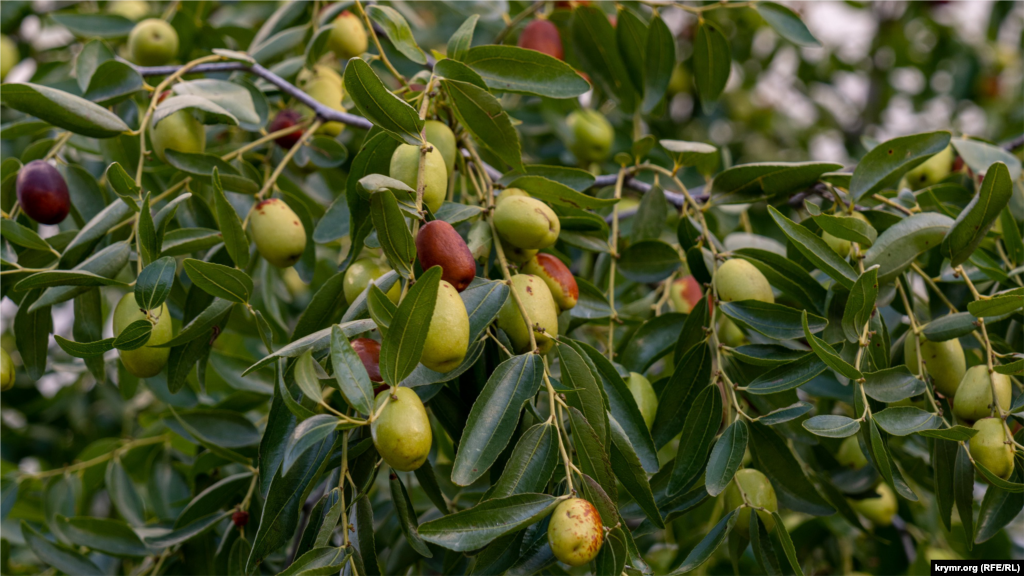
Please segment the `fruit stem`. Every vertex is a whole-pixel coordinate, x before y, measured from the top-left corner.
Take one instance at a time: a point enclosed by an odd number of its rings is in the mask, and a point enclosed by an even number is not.
[[[606,352],[609,360],[614,360],[614,337],[615,325],[618,320],[618,316],[615,307],[615,281],[617,260],[619,256],[618,249],[619,220],[618,215],[618,202],[621,198],[623,184],[626,172],[626,167],[621,165],[617,178],[613,197],[616,201],[612,209],[611,236],[611,246],[608,294],[610,309],[608,342]]]
[[[355,0],[355,6],[363,20],[366,27],[378,51],[378,56],[389,70],[391,74],[401,82],[404,87],[408,87],[409,84],[405,77],[396,70],[389,60],[382,46],[371,21],[365,11],[360,0]]]
[[[284,170],[300,148],[306,143],[323,123],[323,119],[317,118],[288,151],[265,182],[263,187],[256,195],[257,202],[262,201],[269,191],[273,189],[277,179]]]
[[[915,315],[912,308],[903,285],[904,278],[898,278],[895,284],[904,306],[911,324],[911,332],[907,335],[914,338],[918,364],[916,376],[928,385],[927,397],[935,414],[940,416],[947,427],[951,426],[943,415],[934,397],[933,387],[928,382],[925,371],[924,365],[924,361],[921,349],[921,340]]]
[[[58,154],[65,144],[72,136],[72,132],[65,132],[59,135],[43,160],[48,161],[54,158]]]
[[[872,198],[904,213],[909,216],[914,214],[914,211],[903,206],[879,194],[873,194]]]
[[[35,480],[42,479],[83,470],[111,459],[131,450],[138,447],[161,443],[170,440],[170,436],[166,434],[129,441],[116,449],[86,461],[42,472],[20,475],[18,480]]]

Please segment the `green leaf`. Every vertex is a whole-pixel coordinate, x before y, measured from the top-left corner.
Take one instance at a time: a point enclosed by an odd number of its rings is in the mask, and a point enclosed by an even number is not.
[[[24,292],[32,289],[65,286],[93,287],[102,286],[126,286],[123,282],[110,278],[106,278],[90,272],[75,270],[52,270],[32,274],[15,285],[14,290],[18,292]]]
[[[640,17],[628,10],[619,7],[616,14],[615,33],[616,46],[623,61],[632,84],[639,95],[643,91],[644,79],[646,44],[648,33],[648,26]]]
[[[669,29],[660,16],[654,15],[649,26],[644,50],[643,89],[644,94],[642,106],[642,112],[649,115],[665,96],[676,61],[675,46],[675,40]]]
[[[806,474],[803,468],[791,449],[775,431],[761,423],[753,422],[750,425],[750,451],[759,469],[768,477],[776,491],[781,505],[794,510],[817,516],[827,516],[836,512],[821,496]]]
[[[775,524],[778,538],[782,545],[785,553],[790,563],[791,567],[797,576],[803,576],[803,572],[796,553],[795,547],[782,519],[778,512],[773,511],[771,514]]]
[[[627,434],[613,417],[610,421],[611,441],[609,453],[611,466],[614,473],[623,487],[633,499],[652,523],[659,527],[663,527],[664,523],[644,468],[637,455]]]
[[[398,474],[392,472],[389,479],[391,495],[401,528],[410,547],[420,555],[430,559],[432,555],[419,532],[417,524],[417,518],[407,491]]]
[[[145,516],[143,502],[119,458],[114,457],[107,465],[105,475],[105,484],[112,502],[123,519],[133,526],[142,526],[145,522]]]
[[[719,307],[725,315],[745,326],[767,337],[779,340],[786,340],[798,338],[804,336],[803,316],[807,315],[810,333],[820,332],[826,327],[828,320],[819,316],[809,314],[805,311],[799,311],[783,305],[752,300],[733,302],[722,302]]]
[[[340,572],[348,561],[349,557],[345,546],[335,547],[322,546],[309,550],[297,559],[286,569],[278,574],[281,576],[324,576]]]
[[[745,507],[728,512],[704,537],[689,553],[677,569],[669,573],[669,576],[675,576],[685,574],[694,570],[706,562],[725,540],[727,535],[731,532],[739,514],[747,512]]]
[[[814,221],[826,232],[836,237],[857,243],[864,247],[870,247],[877,238],[877,232],[871,224],[854,217],[820,214],[813,217]]]
[[[588,365],[578,351],[566,343],[559,343],[555,349],[559,362],[561,383],[569,390],[563,393],[568,405],[576,408],[585,416],[599,438],[605,443],[608,436],[608,422],[607,409],[604,399],[604,395]]]
[[[754,7],[766,22],[778,33],[789,41],[802,46],[818,47],[822,44],[813,36],[798,14],[789,8],[774,2],[757,2]]]
[[[333,25],[326,25],[318,28],[314,36],[310,39],[306,45],[305,54],[305,68],[312,69],[329,50],[329,39],[334,28]]]
[[[710,496],[717,496],[722,493],[732,480],[742,461],[747,446],[748,436],[747,424],[742,419],[737,419],[728,427],[715,444],[710,455],[705,475],[705,485]]]
[[[5,218],[0,221],[0,234],[6,239],[13,243],[26,248],[48,252],[52,249],[50,245],[38,235],[35,231],[20,224],[14,220]]]
[[[370,211],[379,242],[392,267],[407,278],[411,276],[413,271],[413,265],[416,255],[415,244],[404,215],[394,195],[390,190],[385,189],[371,194]]]
[[[693,142],[678,140],[671,140],[666,139],[658,141],[670,154],[674,161],[681,166],[692,166],[697,165],[710,159],[718,155],[718,149],[712,145],[700,142]]]
[[[643,195],[636,213],[631,223],[630,241],[635,242],[648,239],[658,239],[665,227],[666,217],[670,212],[663,190],[658,186],[654,186]]]
[[[144,540],[148,546],[157,549],[167,548],[181,544],[201,535],[232,515],[231,511],[211,513],[185,526],[159,534],[147,536]]]
[[[593,478],[613,501],[617,500],[617,491],[615,478],[603,439],[598,435],[582,413],[574,407],[569,407],[568,411],[571,429],[573,434],[573,441],[580,464],[580,469],[584,474]]]
[[[115,278],[127,263],[130,251],[127,242],[121,241],[113,244],[97,252],[71,270],[91,273],[102,278]],[[89,276],[89,283],[85,285],[59,286],[47,288],[37,300],[29,307],[28,312],[32,312],[48,306],[69,300],[91,289],[98,281]],[[76,275],[82,278],[86,276]]]
[[[925,429],[916,432],[921,436],[956,442],[963,442],[968,440],[978,433],[976,429],[960,425],[956,425],[949,428],[941,429]]]
[[[211,185],[214,183],[214,172],[218,174],[220,179],[221,193],[224,189],[243,194],[256,194],[259,189],[259,185],[256,181],[241,175],[231,164],[212,154],[188,153],[167,149],[165,153],[167,163],[198,180]],[[220,210],[217,214],[220,219]]]
[[[633,84],[625,64],[620,56],[615,31],[604,12],[599,8],[588,6],[581,6],[574,9],[570,27],[570,33],[575,54],[580,60],[583,69],[597,82],[604,93],[615,96],[625,111],[630,112],[636,107],[637,89]]]
[[[64,250],[61,260],[61,266],[73,265],[90,250],[95,241],[103,237],[114,226],[125,220],[134,211],[123,201],[118,199],[107,206],[86,224]]]
[[[373,511],[369,500],[364,494],[354,503],[354,511],[350,517],[354,525],[355,546],[359,553],[356,558],[362,560],[363,568],[359,573],[369,576],[377,576],[381,574],[377,558],[375,543]]]
[[[112,112],[87,100],[53,88],[29,83],[6,83],[0,96],[0,101],[11,108],[36,117],[53,125],[70,131],[76,134],[98,138],[109,138],[130,130],[129,126],[119,117]]]
[[[1011,492],[991,487],[985,493],[979,514],[977,531],[975,537],[975,543],[986,542],[995,536],[1016,517],[1024,506],[1024,496],[1019,492]],[[1011,479],[1019,481],[1021,476],[1018,471]]]
[[[422,143],[421,133],[425,122],[409,104],[389,91],[366,62],[354,57],[345,68],[344,79],[345,93],[351,97],[360,113],[374,124],[398,140],[407,144],[416,145]]]
[[[460,123],[475,137],[478,142],[490,150],[513,169],[526,172],[522,162],[522,152],[518,134],[498,100],[486,90],[468,82],[445,79],[440,84],[449,98],[453,109]]]
[[[738,348],[728,349],[729,354],[744,363],[756,366],[774,367],[792,362],[805,356],[807,351],[799,350],[794,350],[778,345],[745,345]]]
[[[848,341],[853,343],[858,341],[872,314],[878,294],[878,268],[873,266],[860,275],[852,287],[845,308],[843,309],[842,324],[843,333]]]
[[[814,353],[808,354],[793,362],[775,368],[757,377],[744,389],[753,394],[766,395],[784,391],[799,387],[821,374],[828,368]]]
[[[974,470],[968,453],[964,445],[960,444],[957,448],[957,453],[955,459],[953,477],[953,498],[960,516],[968,548],[972,548],[974,539],[973,514]]]
[[[526,94],[559,99],[574,98],[588,91],[591,86],[572,67],[560,60],[544,53],[515,46],[497,45],[476,46],[469,50],[462,61],[480,75],[486,83],[488,88],[495,91]]]
[[[1002,231],[1002,238],[1008,255],[1011,261],[1018,264],[1024,262],[1024,239],[1022,239],[1021,231],[1010,209],[1006,208],[1000,213],[1000,220]]]
[[[876,400],[887,403],[896,402],[924,393],[927,388],[925,383],[915,377],[905,365],[899,366],[874,372],[864,373],[864,390],[867,395]]]
[[[239,83],[213,78],[204,78],[175,83],[172,91],[178,95],[189,95],[202,98],[215,104],[237,119],[242,127],[254,131],[262,127],[267,120],[265,111],[262,116],[256,110],[253,93],[245,86]],[[221,169],[222,177],[227,173],[236,173],[233,171]],[[228,189],[234,190],[229,185]]]
[[[212,173],[213,193],[219,227],[224,238],[225,248],[232,260],[238,268],[245,269],[249,263],[249,242],[237,213],[227,199],[224,193],[219,168],[214,168]]]
[[[63,534],[67,536],[72,543],[106,554],[119,557],[143,557],[149,553],[145,545],[127,523],[117,520],[87,517],[77,517],[69,518],[58,516],[57,521]]]
[[[858,276],[856,272],[848,262],[837,254],[826,242],[806,228],[792,221],[772,206],[768,206],[769,211],[773,219],[787,237],[800,252],[816,267],[848,289],[852,287]],[[880,241],[873,246],[872,250],[879,247]],[[865,266],[871,266],[866,260]]]
[[[527,400],[535,394],[540,385],[543,368],[540,358],[532,353],[512,357],[497,366],[474,403],[462,434],[452,471],[452,481],[459,486],[468,486],[485,474],[498,458],[509,442],[519,420],[520,411]]]
[[[285,448],[284,457],[282,462],[281,473],[286,474],[297,460],[307,451],[318,445],[338,427],[341,422],[337,417],[331,414],[317,414],[304,420],[297,425],[289,438]]]
[[[619,257],[619,270],[627,279],[639,283],[652,283],[659,282],[667,278],[681,266],[681,260],[675,248],[661,240],[643,240],[630,245]]]
[[[295,358],[310,350],[314,353],[329,349],[332,329],[328,327],[298,339],[280,348],[252,365],[243,372],[242,376],[269,364],[277,358]],[[344,321],[339,325],[346,336],[350,337],[365,332],[375,329],[375,325],[371,319],[360,319],[362,320]]]
[[[89,358],[103,355],[107,351],[114,349],[114,338],[110,338],[86,343],[71,341],[59,335],[54,335],[55,340],[62,349],[67,353],[72,356],[80,358]]]
[[[1015,375],[1024,373],[1024,359],[1021,359],[1001,365],[994,366],[995,371],[1002,374]]]
[[[225,124],[235,126],[239,124],[238,119],[227,110],[216,103],[202,96],[187,95],[169,97],[161,102],[153,112],[151,126],[155,127],[163,120],[179,111],[188,110],[204,124]]]
[[[673,350],[688,316],[681,313],[666,313],[650,319],[639,327],[635,333],[620,348],[616,354],[625,368],[632,372],[643,373],[658,360]]]
[[[725,204],[748,203],[778,195],[801,191],[811,186],[818,181],[822,174],[842,168],[840,164],[817,162],[793,162],[791,163],[754,163],[735,166],[724,171],[717,175],[712,183],[711,189],[712,201],[716,204]]]
[[[552,423],[539,423],[529,428],[519,439],[501,475],[484,499],[502,498],[518,494],[543,492],[559,461],[557,431]]]
[[[717,25],[702,19],[698,27],[693,49],[693,72],[702,105],[706,110],[720,96],[726,85],[730,75],[731,67],[731,50],[727,39]]]
[[[387,336],[383,339],[380,357],[380,366],[382,377],[386,383],[396,385],[406,378],[418,364],[432,319],[442,270],[440,266],[434,266],[422,275],[403,298],[394,316]]]
[[[223,509],[249,486],[253,479],[253,473],[246,471],[223,478],[208,487],[194,497],[177,518],[174,524],[175,529],[185,527],[199,520],[213,511]]]
[[[836,415],[829,414],[813,416],[801,424],[806,430],[818,436],[833,438],[845,438],[856,434],[860,429],[860,422],[843,415]]]
[[[872,415],[876,424],[888,433],[897,436],[904,436],[928,429],[938,429],[942,424],[941,417],[912,406],[898,406],[885,409]]]
[[[113,346],[119,350],[128,351],[140,348],[148,342],[154,325],[148,319],[143,319],[132,322],[113,340]]]
[[[1003,162],[1009,170],[1011,180],[1018,180],[1021,175],[1021,160],[1016,157],[1009,151],[997,146],[980,141],[963,138],[951,139],[951,145],[969,168],[976,174],[985,174],[996,162]]]
[[[934,320],[923,327],[922,335],[928,340],[934,342],[941,342],[968,335],[978,327],[976,318],[968,312],[960,312],[947,315]]]
[[[516,178],[510,182],[509,187],[523,189],[535,198],[553,205],[582,209],[598,209],[613,205],[618,201],[614,199],[599,198],[579,192],[565,184],[540,175],[524,175]]]
[[[1021,310],[1024,306],[1024,296],[1017,294],[1006,294],[1004,295],[996,295],[989,299],[972,301],[967,304],[968,311],[976,318],[1004,316]]]
[[[669,483],[668,494],[674,495],[690,488],[705,469],[708,455],[722,421],[722,403],[721,394],[717,386],[710,385],[703,388],[689,407],[684,422],[682,434]]]
[[[158,310],[170,294],[173,286],[176,269],[176,261],[170,257],[163,257],[145,267],[137,279],[134,291],[135,300],[141,309],[150,310]]]
[[[782,571],[771,540],[765,527],[756,510],[750,508],[749,515],[750,513],[749,534],[753,553],[762,572],[769,575],[781,575]]]
[[[824,340],[813,335],[809,329],[807,319],[807,312],[803,311],[802,321],[804,336],[807,340],[815,354],[828,366],[846,378],[855,379],[859,379],[863,376],[860,371],[852,365],[847,362],[835,349]]]
[[[735,251],[736,255],[741,257],[754,265],[768,280],[773,287],[778,289],[804,307],[819,312],[824,312],[827,295],[827,290],[800,265],[782,255],[767,250],[752,248],[742,248]]]
[[[419,528],[420,537],[427,541],[457,552],[471,551],[487,545],[503,535],[517,531],[538,521],[548,515],[561,500],[546,494],[535,494],[527,493],[489,500],[481,503],[474,507],[422,524]]]
[[[180,228],[169,231],[165,236],[162,246],[161,256],[175,256],[186,255],[210,248],[222,242],[222,235],[220,230],[204,228]]]
[[[1001,212],[1007,205],[1013,193],[1012,181],[1006,164],[998,162],[991,166],[986,173],[978,193],[959,215],[942,241],[941,253],[950,259],[951,266],[955,267],[964,263],[978,247]]]
[[[366,15],[384,30],[388,39],[400,53],[413,62],[423,65],[427,64],[426,57],[416,42],[408,23],[402,15],[395,9],[381,5],[374,4],[366,7]]]
[[[184,260],[183,265],[184,270],[195,285],[207,293],[219,298],[243,304],[248,302],[253,292],[253,281],[246,273],[240,270],[219,264],[189,258]]]
[[[687,411],[693,400],[710,381],[712,360],[710,349],[707,345],[697,345],[690,348],[677,362],[677,368],[660,395],[655,418],[651,431],[655,446],[659,449],[665,445],[681,431],[685,422]]]
[[[211,329],[220,322],[221,318],[232,308],[233,302],[217,298],[206,307],[193,319],[184,326],[177,336],[169,341],[156,346],[159,347],[176,347],[208,334]]]
[[[371,413],[373,405],[373,387],[362,361],[352,347],[348,339],[344,334],[339,325],[333,325],[331,335],[331,359],[335,379],[347,403],[361,413],[367,415]]]
[[[196,440],[225,448],[243,448],[256,445],[260,439],[259,433],[253,424],[244,416],[238,412],[222,409],[196,409],[182,412],[173,411],[174,419],[165,418],[164,423],[187,439],[191,437]]]
[[[86,557],[75,550],[60,544],[55,544],[47,539],[23,520],[21,524],[21,532],[28,546],[40,560],[64,573],[85,576],[101,576],[106,573],[98,567]]]
[[[447,54],[448,58],[458,61],[463,61],[471,47],[476,25],[480,18],[480,14],[473,14],[464,21],[450,38],[447,44]]]
[[[854,200],[859,200],[865,196],[895,187],[904,174],[921,164],[944,149],[949,145],[951,137],[949,132],[939,131],[895,138],[879,144],[867,153],[854,170],[849,190]]]
[[[143,89],[143,80],[137,70],[125,62],[110,60],[100,64],[90,78],[88,87],[83,94],[84,98],[101,105],[108,106],[116,104],[128,98],[133,94]]]
[[[48,15],[56,22],[66,27],[78,36],[86,38],[123,38],[129,35],[134,26],[133,22],[126,17],[116,14],[86,13],[82,14],[69,12],[56,12]]]
[[[306,398],[316,403],[320,402],[322,398],[322,390],[315,366],[316,361],[312,358],[312,350],[307,350],[300,356],[294,365],[294,378],[295,382]]]

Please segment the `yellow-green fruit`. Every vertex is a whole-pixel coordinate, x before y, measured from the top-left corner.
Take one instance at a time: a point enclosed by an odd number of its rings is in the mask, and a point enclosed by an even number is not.
[[[343,290],[346,300],[350,305],[364,291],[371,281],[376,279],[391,271],[390,267],[381,264],[370,258],[363,258],[351,264],[346,272],[343,283]],[[398,303],[401,289],[400,282],[396,281],[386,293],[390,300],[396,304]]]
[[[344,95],[342,78],[338,72],[324,65],[314,65],[313,70],[305,69],[297,76],[297,85],[311,97],[318,102],[336,111],[343,112],[347,110],[341,105]],[[335,137],[341,133],[345,126],[342,122],[331,121],[322,125],[318,132]],[[305,109],[306,114],[311,115],[311,111]]]
[[[770,285],[765,277],[755,266],[743,259],[733,258],[720,265],[714,277],[714,282],[720,300],[727,302],[750,300],[756,300],[769,303],[774,303],[774,296]]]
[[[658,405],[658,398],[649,380],[642,375],[635,372],[631,372],[627,382],[628,387],[639,409],[647,427],[652,428]]]
[[[946,148],[919,166],[908,172],[905,177],[909,186],[915,190],[929,186],[943,180],[950,173],[954,157],[951,145]]]
[[[10,389],[13,387],[15,380],[15,371],[12,358],[5,349],[0,348],[0,391],[5,391]]]
[[[838,254],[844,258],[849,255],[851,248],[851,241],[834,236],[823,230],[822,233],[822,239]],[[868,220],[859,212],[855,212],[850,216],[838,215],[844,217],[854,218],[870,224]]]
[[[584,162],[601,162],[609,156],[614,137],[614,129],[602,113],[593,110],[576,110],[568,116],[566,121],[571,133],[570,149],[577,158]]]
[[[571,566],[580,566],[588,563],[596,557],[602,545],[604,536],[602,520],[598,511],[589,501],[579,498],[569,498],[560,503],[551,515],[548,530],[548,541],[553,554],[560,561]]]
[[[552,245],[557,241],[560,230],[560,220],[553,210],[541,201],[525,196],[510,196],[495,206],[494,223],[499,234],[507,243],[520,248],[538,250]]]
[[[530,198],[531,196],[525,191],[521,189],[517,188],[508,188],[500,192],[495,201],[496,206],[501,203],[505,200],[514,197],[525,197]]]
[[[879,496],[857,500],[850,499],[849,503],[853,509],[876,526],[889,526],[898,509],[898,503],[892,490],[884,481],[875,488]]]
[[[558,308],[546,284],[538,277],[526,274],[517,274],[512,277],[512,289],[516,291],[533,325],[542,327],[544,332],[534,330],[537,347],[542,354],[548,352],[554,344],[553,337],[558,335]],[[498,314],[498,326],[507,334],[517,353],[522,353],[530,350],[530,333],[514,298],[508,297]]]
[[[271,264],[280,268],[287,268],[297,263],[302,256],[306,245],[306,231],[300,219],[286,203],[276,198],[272,198],[260,202],[256,205],[250,217],[250,229],[260,255]]]
[[[1009,479],[1014,467],[1013,450],[1006,442],[1005,432],[1002,420],[996,417],[987,417],[976,421],[973,428],[979,432],[969,440],[970,453],[974,460],[983,465],[994,474],[1004,479]]]
[[[424,127],[426,140],[440,152],[444,160],[448,174],[451,174],[455,167],[457,148],[456,139],[451,129],[445,123],[435,120],[427,120]]]
[[[1011,399],[1011,386],[1009,377],[1003,374],[995,373],[989,374],[987,366],[983,365],[978,365],[967,370],[955,393],[953,411],[957,418],[970,421],[974,421],[991,415],[993,404],[992,388],[995,388],[996,398],[1001,409],[1005,411],[1009,408]]]
[[[676,94],[682,92],[688,92],[690,89],[690,77],[685,67],[678,63],[674,68],[670,78],[668,89],[669,94]]]
[[[836,455],[836,459],[841,465],[855,469],[860,469],[867,465],[867,460],[860,447],[858,440],[856,436],[849,436],[842,442]]]
[[[170,348],[156,346],[170,341],[173,336],[172,320],[165,302],[157,311],[151,311],[150,315],[159,318],[152,330],[150,338],[146,344],[140,348],[128,351],[124,350],[119,351],[120,358],[128,372],[140,378],[146,378],[154,376],[160,372],[166,364],[169,356]],[[115,336],[120,334],[126,327],[136,321],[146,319],[146,315],[141,311],[133,293],[127,293],[119,302],[115,309],[113,321],[113,329]]]
[[[333,27],[328,37],[328,46],[340,60],[346,60],[363,54],[368,49],[368,35],[362,23],[356,15],[346,10],[339,14],[333,23]]]
[[[173,113],[160,121],[155,126],[151,124],[149,134],[154,150],[159,159],[166,162],[165,150],[174,150],[187,153],[200,154],[205,153],[206,141],[205,130],[203,124],[191,114],[187,108]]]
[[[468,348],[470,328],[468,314],[463,301],[457,290],[448,282],[440,280],[435,307],[420,360],[423,365],[437,372],[446,373],[459,366],[465,357]]]
[[[733,510],[744,504],[743,494],[751,505],[764,508],[767,512],[757,512],[769,533],[773,529],[775,524],[770,512],[777,512],[778,508],[776,493],[768,478],[758,470],[746,468],[737,471],[733,480],[725,490],[725,505],[727,510]],[[739,511],[736,521],[736,528],[745,531],[749,529],[750,521],[749,509]]]
[[[718,326],[718,336],[720,341],[727,346],[734,348],[741,346],[747,343],[746,334],[729,318],[723,315],[722,316]]]
[[[448,173],[442,153],[434,146],[425,156],[423,201],[432,213],[440,209],[447,195]],[[421,150],[420,146],[404,144],[398,146],[391,158],[389,173],[391,177],[401,181],[413,189],[417,190],[420,154]]]
[[[387,400],[387,405],[371,425],[371,434],[374,445],[380,455],[389,466],[398,471],[412,471],[420,467],[426,460],[431,449],[432,435],[430,424],[424,405],[418,396],[411,388],[399,387],[392,392],[390,388],[381,392],[376,396],[375,409],[379,409]]]
[[[128,48],[131,60],[137,64],[145,66],[157,66],[169,63],[176,58],[179,47],[179,40],[177,32],[168,22],[157,18],[151,18],[138,23],[133,28],[128,39]]]
[[[118,0],[108,2],[106,10],[108,13],[122,16],[136,22],[149,14],[149,6],[147,2],[140,0]]]
[[[927,564],[929,567],[932,560],[956,560],[961,559],[955,553],[949,550],[935,547],[928,547],[924,554]]]
[[[17,44],[12,39],[5,35],[0,35],[0,80],[5,79],[8,73],[19,61],[19,56]]]
[[[920,348],[923,356],[925,371],[933,380],[936,390],[948,397],[954,396],[966,371],[966,361],[960,341],[956,338],[941,342],[933,342],[926,340],[921,335],[920,340]],[[917,347],[913,333],[908,333],[904,343],[904,350],[905,364],[912,373],[918,374],[918,362]]]

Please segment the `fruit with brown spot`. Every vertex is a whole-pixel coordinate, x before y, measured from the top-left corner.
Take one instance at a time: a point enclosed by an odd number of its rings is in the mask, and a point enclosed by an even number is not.
[[[564,61],[564,51],[557,26],[548,19],[539,19],[531,21],[523,30],[518,41],[519,47],[537,51]]]
[[[530,260],[521,268],[524,273],[534,275],[542,279],[548,287],[556,303],[562,311],[569,310],[576,306],[579,298],[578,284],[570,271],[562,261],[553,255],[545,253],[538,253],[534,258]]]
[[[70,199],[69,190],[65,180],[58,170],[43,160],[34,160],[21,168],[18,173],[16,181],[16,191],[18,202],[25,214],[40,223],[53,225],[62,222],[68,214],[70,209]]]
[[[597,555],[603,543],[604,534],[602,520],[595,506],[588,501],[580,498],[569,498],[558,504],[551,516],[548,529],[548,541],[553,554],[560,561],[571,566],[581,566],[593,560]]]
[[[539,250],[552,245],[557,241],[560,230],[560,220],[551,208],[539,200],[525,196],[511,196],[496,205],[493,216],[496,229],[503,240],[508,244],[527,250]]]
[[[474,279],[476,272],[476,265],[471,252],[460,234],[447,221],[435,220],[424,225],[419,231],[416,238],[417,256],[424,271],[436,265],[442,268],[442,279],[450,284],[459,292],[465,290]]]
[[[379,364],[380,350],[380,343],[375,340],[368,338],[358,338],[351,341],[350,344],[359,357],[372,382],[382,382]]]
[[[545,354],[554,346],[554,338],[558,333],[558,310],[550,291],[546,284],[538,277],[526,274],[512,275],[512,289],[516,291],[530,319],[539,352]],[[526,324],[514,297],[510,295],[503,305],[498,315],[498,326],[507,334],[517,353],[527,352],[530,348],[530,329]]]
[[[271,264],[280,268],[287,268],[297,263],[302,256],[306,246],[306,231],[300,219],[286,203],[279,199],[272,198],[260,202],[254,207],[249,223],[253,239],[261,256]]]
[[[391,468],[398,471],[414,471],[426,461],[432,442],[432,433],[428,417],[422,401],[412,389],[405,387],[399,387],[393,390],[389,388],[377,394],[375,402],[375,411],[384,406],[377,418],[371,424],[371,436],[378,453]]]

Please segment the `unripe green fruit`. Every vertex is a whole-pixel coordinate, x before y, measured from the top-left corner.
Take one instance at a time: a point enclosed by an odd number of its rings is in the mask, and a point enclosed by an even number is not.
[[[524,197],[531,198],[531,196],[524,190],[517,188],[508,188],[500,192],[496,198],[495,203],[496,206],[503,202],[503,200],[514,197]]]
[[[892,525],[892,520],[898,509],[898,503],[892,489],[884,482],[875,487],[879,496],[857,500],[850,499],[849,503],[854,510],[878,527]]]
[[[15,380],[15,372],[13,360],[5,349],[0,348],[0,391],[5,391],[10,389],[13,387]]]
[[[259,202],[255,207],[250,218],[250,229],[260,255],[271,264],[280,268],[287,268],[297,263],[303,254],[307,241],[305,228],[296,213],[282,200],[273,198]]]
[[[978,365],[967,370],[956,391],[954,398],[953,411],[957,418],[970,421],[975,421],[985,417],[990,416],[993,405],[992,388],[995,387],[996,399],[1001,409],[1005,411],[1009,408],[1011,399],[1011,384],[1008,376],[997,373],[988,374],[987,365]]]
[[[973,428],[979,432],[969,440],[970,453],[974,460],[1002,479],[1008,479],[1012,473],[1014,467],[1013,450],[1011,446],[1007,444],[1003,422],[999,417],[987,417],[976,421]]]
[[[923,355],[925,371],[932,379],[937,391],[948,397],[954,396],[966,371],[966,362],[962,346],[958,338],[940,342],[931,342],[920,336],[920,349]],[[904,343],[905,364],[912,373],[917,374],[919,368],[918,364],[917,347],[913,333],[908,333]]]
[[[164,20],[156,18],[151,18],[138,23],[133,28],[128,39],[128,48],[131,60],[137,64],[144,66],[157,66],[166,64],[175,59],[178,53],[179,45],[178,35],[174,28]]]
[[[372,280],[376,280],[391,270],[388,266],[381,264],[370,258],[363,258],[352,263],[347,270],[343,282],[343,290],[346,300],[350,305],[363,292]],[[400,282],[396,281],[386,293],[390,300],[396,304],[399,300],[401,291]]]
[[[656,415],[658,404],[658,398],[649,380],[642,375],[632,371],[627,381],[627,385],[640,411],[646,425],[649,430],[652,426]]]
[[[510,196],[495,206],[494,223],[499,234],[507,243],[520,248],[538,250],[552,245],[557,241],[560,230],[560,220],[553,210],[541,201],[525,196]]]
[[[399,387],[392,392],[391,388],[378,393],[375,402],[375,410],[379,409],[387,400],[387,404],[371,425],[371,434],[374,445],[380,455],[391,468],[398,471],[413,471],[420,467],[426,460],[431,449],[432,435],[430,424],[424,405],[418,396],[411,388]]]
[[[946,148],[917,167],[907,173],[905,177],[909,186],[915,190],[927,187],[944,179],[950,173],[954,157],[951,145]]]
[[[714,282],[720,300],[726,302],[749,300],[756,300],[769,303],[774,303],[774,296],[770,285],[764,275],[753,265],[745,260],[738,258],[733,258],[720,265],[714,277]]]
[[[142,0],[119,0],[108,2],[106,8],[106,12],[113,14],[120,15],[133,21],[137,21],[149,14],[149,7],[148,3]]]
[[[601,162],[609,156],[614,137],[614,129],[602,113],[593,110],[576,110],[567,117],[567,124],[571,132],[570,150],[581,162]]]
[[[5,35],[0,35],[0,80],[4,79],[12,68],[18,64],[20,58],[17,45],[12,39]]]
[[[690,90],[691,80],[686,68],[681,64],[677,64],[673,69],[668,86],[668,93],[673,95],[682,92],[687,92]]]
[[[743,331],[728,317],[722,315],[718,325],[718,337],[721,343],[733,348],[745,345],[748,341]]]
[[[328,37],[328,46],[340,60],[346,60],[363,54],[368,49],[368,35],[360,19],[354,14],[346,10],[339,14],[333,23],[333,28]]]
[[[533,325],[543,328],[544,332],[533,330],[538,349],[542,354],[547,353],[554,345],[553,337],[558,335],[558,309],[546,284],[536,276],[525,274],[518,274],[512,277],[512,289],[516,291]],[[498,326],[507,334],[517,353],[522,353],[530,350],[530,332],[514,299],[510,295],[498,313]]]
[[[553,554],[560,561],[571,566],[580,566],[588,563],[596,557],[602,545],[604,536],[602,520],[598,511],[589,501],[579,498],[569,498],[558,504],[551,516],[548,529],[548,541]]]
[[[777,512],[778,508],[776,493],[768,478],[758,470],[746,468],[737,471],[733,480],[725,490],[725,505],[727,510],[733,510],[744,504],[743,494],[752,506],[764,508],[767,512],[758,511],[758,515],[769,532],[774,529],[775,523],[770,512]],[[744,510],[739,513],[736,520],[736,528],[742,531],[748,531],[750,524],[749,510]]]
[[[448,174],[451,174],[455,168],[455,164],[457,156],[457,145],[455,136],[451,129],[444,123],[436,120],[426,120],[424,128],[426,140],[439,151],[445,163]]]
[[[836,459],[841,465],[855,469],[860,469],[867,465],[867,460],[860,447],[858,440],[856,436],[849,436],[842,442],[836,455]]]
[[[535,257],[525,263],[521,268],[523,273],[534,275],[542,279],[547,285],[561,311],[572,309],[577,304],[579,296],[578,284],[570,271],[561,260],[550,254],[538,253]]]
[[[150,338],[145,345],[137,349],[128,351],[120,349],[119,354],[121,360],[128,372],[139,378],[147,378],[157,375],[167,363],[169,355],[170,348],[156,347],[171,340],[173,336],[173,329],[171,317],[165,302],[157,311],[151,311],[151,316],[160,317],[152,329]],[[113,330],[116,337],[133,322],[146,319],[146,315],[140,310],[133,293],[128,293],[122,297],[115,309],[113,320]]]
[[[206,136],[203,124],[191,114],[187,108],[173,113],[163,119],[158,123],[150,126],[149,135],[155,153],[161,161],[166,162],[165,150],[174,150],[187,153],[200,154],[205,153],[206,141]]]
[[[468,314],[463,301],[457,290],[448,282],[440,280],[435,307],[420,360],[423,365],[437,372],[446,373],[459,366],[465,357],[468,348],[470,328]]]
[[[347,110],[341,105],[344,94],[342,78],[338,72],[324,65],[317,64],[311,69],[303,69],[297,77],[296,84],[311,97],[318,102],[336,111],[343,112]],[[338,136],[346,127],[342,122],[331,121],[322,125],[318,132],[334,137]],[[312,115],[312,111],[303,106],[305,114]]]
[[[432,147],[425,157],[423,202],[429,210],[433,213],[440,209],[447,195],[448,174],[444,159],[440,151],[436,147]],[[404,183],[413,189],[417,189],[420,157],[421,150],[420,146],[404,144],[397,147],[392,156],[390,166],[390,176]]]

